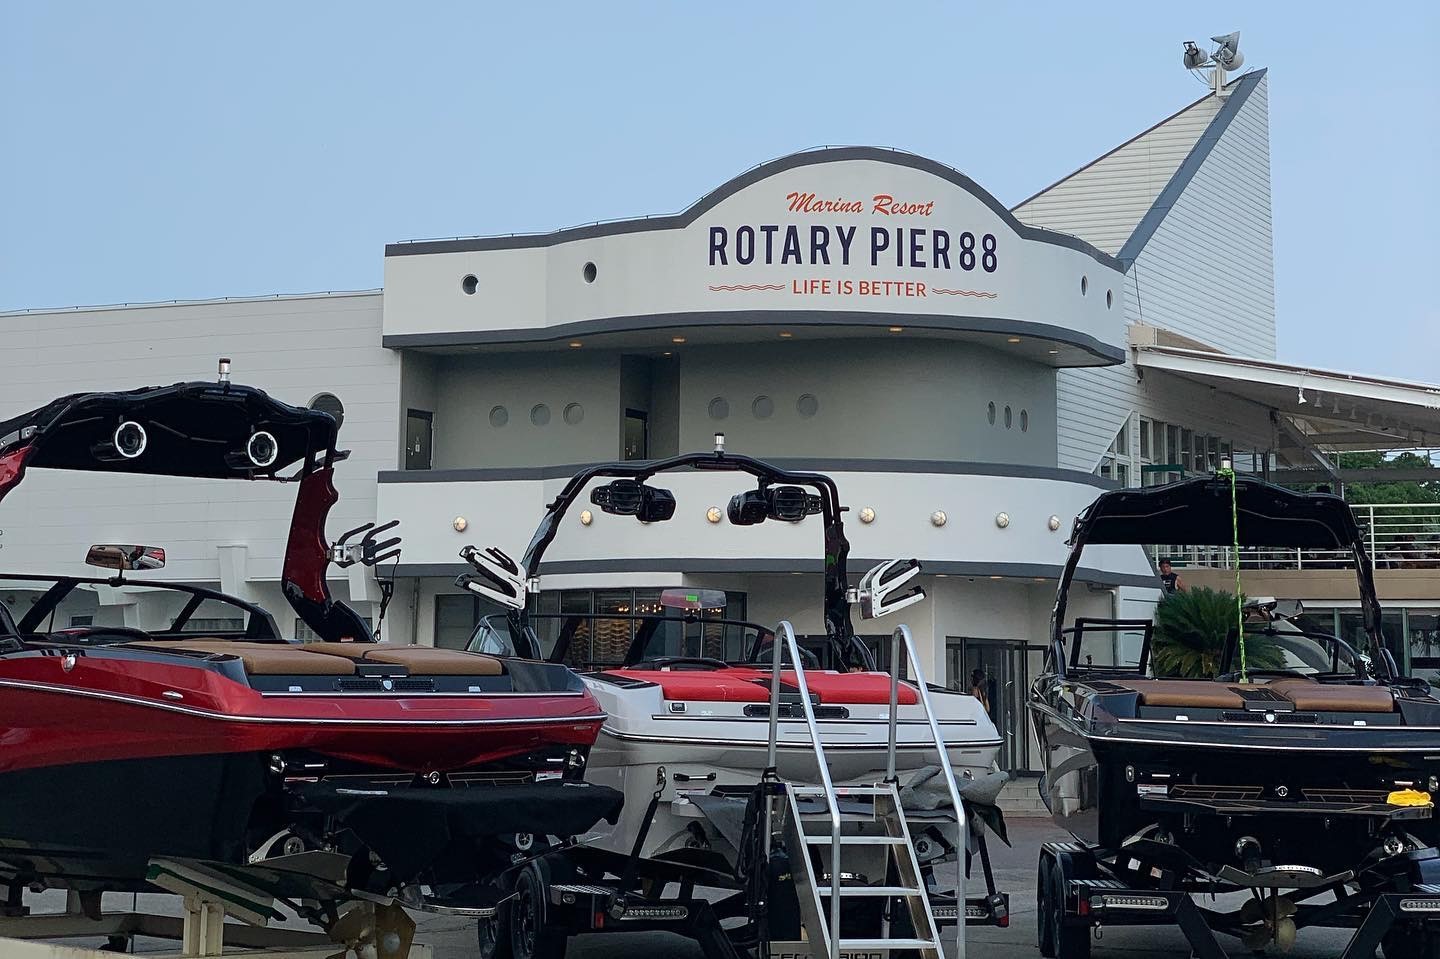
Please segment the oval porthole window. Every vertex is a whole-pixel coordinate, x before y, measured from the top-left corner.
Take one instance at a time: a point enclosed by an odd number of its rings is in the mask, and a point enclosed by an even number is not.
[[[494,406],[489,413],[489,421],[491,426],[495,428],[501,428],[508,424],[508,410],[503,406]]]
[[[542,403],[534,405],[530,412],[530,419],[533,425],[538,427],[547,425],[550,421],[551,415],[549,407]]]
[[[1028,411],[1023,408],[1020,412],[1020,428],[1022,432],[1028,431],[1028,426],[1029,422]]]
[[[816,415],[818,411],[818,398],[812,394],[807,393],[801,395],[797,400],[796,407],[798,414],[803,418],[810,418]]]
[[[582,274],[586,283],[592,283],[596,280],[598,271],[594,262],[586,262],[583,267]]]
[[[1106,295],[1106,301],[1107,309],[1112,308],[1113,304],[1113,290],[1107,290]]]
[[[344,422],[344,407],[338,397],[331,393],[323,392],[314,397],[310,402],[309,408],[330,414],[336,420],[337,430]]]
[[[756,397],[752,404],[752,412],[756,419],[767,419],[774,413],[774,406],[773,401],[768,395],[761,395]]]
[[[1007,405],[1004,409],[1004,422],[1005,428],[1009,429],[1012,428],[1012,412],[1011,407]]]
[[[708,415],[713,420],[723,420],[727,418],[730,412],[728,402],[722,397],[717,396],[712,399],[708,406]]]
[[[1082,296],[1087,294],[1088,290],[1088,277],[1082,274],[1080,285],[1080,289]]]
[[[996,406],[994,402],[990,402],[987,407],[987,420],[990,425],[994,425],[996,421]]]
[[[577,403],[571,403],[566,406],[563,411],[563,418],[566,423],[570,425],[578,425],[583,421],[584,415],[583,407]]]
[[[478,280],[476,276],[472,274],[468,274],[462,280],[462,290],[467,295],[471,295],[475,294],[478,288]]]

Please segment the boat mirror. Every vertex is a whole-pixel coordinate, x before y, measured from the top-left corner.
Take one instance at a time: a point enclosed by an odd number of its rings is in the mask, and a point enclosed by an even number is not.
[[[692,589],[677,588],[663,590],[660,597],[661,608],[689,611],[702,611],[723,612],[726,605],[726,596],[723,590],[707,589]]]
[[[99,544],[90,546],[85,560],[88,565],[104,568],[124,571],[135,570],[150,570],[164,568],[166,561],[166,554],[164,548],[142,545]]]
[[[632,479],[617,479],[608,484],[596,487],[591,491],[590,502],[608,514],[634,516],[643,522],[662,522],[673,518],[676,505],[675,498],[669,490],[648,486]]]

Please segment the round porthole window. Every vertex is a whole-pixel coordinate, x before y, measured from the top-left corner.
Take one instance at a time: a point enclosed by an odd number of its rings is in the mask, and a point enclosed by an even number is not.
[[[752,404],[752,413],[756,419],[767,419],[773,415],[774,409],[773,400],[768,396],[762,395],[756,397]]]
[[[996,421],[996,406],[994,402],[990,402],[987,407],[987,419],[989,424],[993,426]]]
[[[475,294],[478,288],[478,280],[476,276],[472,274],[468,274],[462,280],[462,290],[467,295],[471,295]]]
[[[571,403],[566,406],[563,411],[563,418],[566,423],[570,425],[578,425],[583,421],[584,415],[583,407],[577,403]]]
[[[1112,308],[1113,304],[1113,290],[1107,290],[1106,295],[1106,301],[1107,309]]]
[[[1080,286],[1082,296],[1087,294],[1088,290],[1088,277],[1083,275],[1082,276]]]
[[[1012,411],[1010,406],[1006,406],[1004,409],[1004,422],[1005,428],[1010,429],[1012,426]]]
[[[551,416],[549,407],[543,403],[534,405],[530,412],[530,419],[533,425],[540,427],[546,426],[550,422]]]
[[[508,424],[508,410],[503,406],[494,406],[489,413],[489,422],[492,427],[497,428],[501,428]]]
[[[585,283],[592,283],[596,280],[598,271],[594,262],[588,262],[584,264],[582,272]]]
[[[1020,428],[1022,432],[1028,431],[1028,426],[1029,422],[1028,411],[1023,408],[1020,412]]]
[[[708,415],[713,420],[723,420],[727,418],[730,412],[727,400],[722,397],[717,396],[712,399],[708,406]]]
[[[337,430],[344,422],[344,407],[338,397],[331,393],[324,392],[317,395],[310,401],[309,408],[330,414],[336,420]]]
[[[812,394],[807,393],[801,395],[797,400],[796,407],[798,414],[803,418],[810,418],[816,415],[818,411],[818,398]]]

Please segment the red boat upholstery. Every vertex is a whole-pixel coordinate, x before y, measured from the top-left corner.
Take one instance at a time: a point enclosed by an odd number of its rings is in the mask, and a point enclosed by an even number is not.
[[[303,647],[307,652],[354,661],[400,665],[406,667],[412,675],[501,675],[505,671],[499,659],[488,655],[452,650],[385,643],[310,643]]]
[[[664,699],[698,702],[731,702],[764,703],[770,699],[770,673],[743,667],[726,670],[647,670],[619,669],[607,671],[611,674],[660,685]],[[889,704],[890,677],[881,673],[845,673],[810,671],[805,674],[808,686],[822,704],[833,705],[856,704]],[[918,694],[911,686],[901,684],[897,701],[903,705],[914,705],[918,700]],[[796,674],[786,671],[781,674],[782,683],[792,692],[796,684]]]
[[[145,643],[125,644],[124,648],[159,650],[168,652],[183,651],[215,655],[230,655],[240,658],[247,674],[255,676],[268,675],[354,675],[354,668],[352,664],[336,657],[317,655],[297,646],[275,643],[262,643],[217,639],[184,639],[180,640],[155,640]]]

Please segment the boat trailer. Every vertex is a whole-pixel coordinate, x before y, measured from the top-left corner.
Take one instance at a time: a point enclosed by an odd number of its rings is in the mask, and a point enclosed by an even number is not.
[[[917,857],[895,775],[899,677],[909,662],[936,748],[959,836],[967,835],[967,809],[959,794],[908,626],[894,630],[895,647],[902,657],[892,674],[887,776],[880,784],[837,788],[831,781],[794,628],[786,621],[776,628],[770,687],[769,769],[747,797],[739,862],[726,871],[709,864],[638,857],[662,793],[658,785],[629,857],[579,845],[528,861],[507,877],[509,899],[496,917],[479,922],[480,959],[561,959],[569,937],[607,932],[669,931],[697,941],[708,959],[827,959],[913,955],[926,959],[964,959],[966,925],[1008,925],[1009,897],[996,891],[983,832],[977,831],[977,849],[987,888],[983,895],[965,897],[966,850],[962,848],[953,895],[939,891]],[[775,774],[781,695],[782,653],[789,656],[819,775],[819,782],[786,782]]]
[[[1308,867],[1270,866],[1244,875],[1230,868],[1213,877],[1173,846],[1145,838],[1114,852],[1073,841],[1042,843],[1037,874],[1037,923],[1040,954],[1048,959],[1089,959],[1093,937],[1107,926],[1176,926],[1184,935],[1196,959],[1225,959],[1229,955],[1216,938],[1218,933],[1237,938],[1246,954],[1274,945],[1287,952],[1302,927],[1354,929],[1339,959],[1372,959],[1380,947],[1386,959],[1433,959],[1440,954],[1440,853],[1433,848],[1415,849],[1382,861],[1357,875],[1350,871],[1328,877]],[[1237,908],[1227,911],[1200,905],[1195,896],[1248,892],[1252,896]]]

